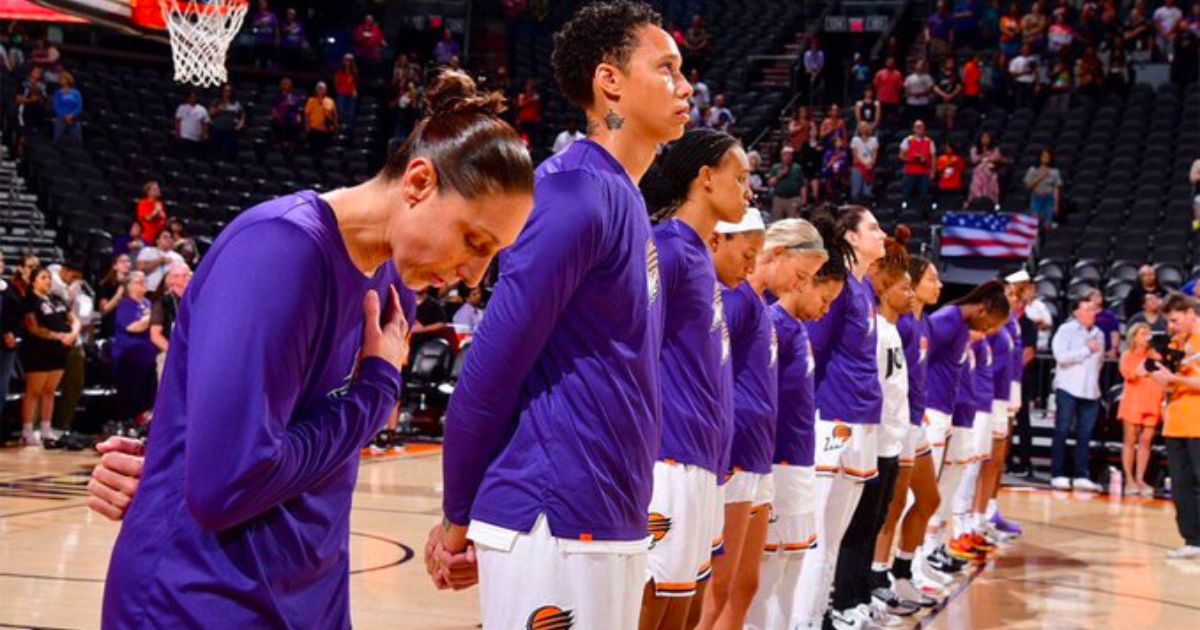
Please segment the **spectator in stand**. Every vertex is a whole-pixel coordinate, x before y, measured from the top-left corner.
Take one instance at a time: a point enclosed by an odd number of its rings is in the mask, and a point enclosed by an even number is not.
[[[38,257],[32,252],[27,250],[21,253],[21,266],[16,269],[12,278],[12,284],[15,289],[23,301],[27,300],[33,281],[33,274],[35,270],[41,266]]]
[[[146,284],[149,291],[153,292],[157,291],[167,271],[172,265],[185,263],[184,258],[174,251],[173,235],[168,231],[164,230],[157,235],[154,246],[144,248],[139,254],[136,262],[138,270],[146,274]]]
[[[702,71],[707,67],[707,62],[711,52],[711,39],[704,26],[702,17],[698,14],[693,16],[691,24],[685,35],[685,48],[687,52],[685,56],[691,63]]]
[[[1176,85],[1189,86],[1197,82],[1200,77],[1200,56],[1197,51],[1198,50],[1197,35],[1189,30],[1181,32],[1176,38],[1174,55],[1170,65],[1170,81]]]
[[[297,12],[294,8],[288,8],[285,15],[285,21],[280,30],[280,49],[283,67],[289,70],[300,68],[303,64],[306,51],[308,47],[304,26],[299,20]]]
[[[238,149],[238,136],[245,127],[247,118],[246,110],[242,104],[236,97],[233,87],[229,84],[224,84],[218,99],[209,110],[212,153],[218,158],[231,161],[237,157]]]
[[[865,91],[870,88],[871,78],[871,73],[870,68],[863,54],[859,52],[855,52],[851,62],[850,75],[851,81],[850,96],[852,100],[857,100],[862,98]]]
[[[962,156],[958,154],[953,144],[948,142],[944,148],[944,152],[938,157],[936,165],[937,179],[937,189],[940,196],[954,196],[961,195],[964,191],[964,173],[966,169],[966,163]]]
[[[955,120],[959,101],[963,93],[963,85],[959,78],[954,59],[948,57],[943,63],[943,70],[934,88],[934,92],[937,98],[936,114],[946,130],[953,130],[955,126]]]
[[[829,107],[826,117],[822,122],[819,129],[819,139],[822,146],[827,148],[831,148],[836,140],[840,139],[847,142],[849,134],[844,120],[841,115],[840,108],[836,103]]]
[[[1010,83],[1013,89],[1017,107],[1033,107],[1036,94],[1038,77],[1037,57],[1033,55],[1033,46],[1027,43],[1022,45],[1021,54],[1009,61],[1008,71],[1010,76]]]
[[[382,31],[371,14],[366,14],[363,23],[354,29],[352,36],[354,55],[361,60],[371,76],[377,76],[382,62],[384,49],[389,45]]]
[[[971,52],[963,67],[962,72],[962,89],[960,101],[964,107],[977,109],[981,106],[983,91],[983,74],[980,60],[977,53]]]
[[[726,106],[726,98],[724,94],[719,94],[715,97],[713,105],[709,111],[706,123],[707,127],[720,130],[729,134],[735,121],[733,114]]]
[[[112,346],[112,354],[117,387],[117,417],[119,422],[138,422],[142,414],[152,409],[157,387],[155,368],[158,351],[151,339],[150,332],[152,304],[146,297],[148,293],[147,278],[143,273],[136,271],[130,274],[125,283],[125,296],[118,306],[115,321],[115,334]]]
[[[25,305],[23,299],[14,286],[3,277],[5,266],[3,256],[0,256],[0,418],[4,417],[4,412],[9,386],[15,371],[18,347],[17,338],[21,331]]]
[[[455,313],[452,322],[455,327],[466,332],[472,333],[477,329],[480,324],[484,314],[484,310],[482,304],[483,293],[480,287],[471,288],[466,301]]]
[[[1103,292],[1097,288],[1088,292],[1088,297],[1091,301],[1096,314],[1095,326],[1104,333],[1106,357],[1114,359],[1118,358],[1122,339],[1120,318],[1114,312],[1105,308]]]
[[[59,78],[60,87],[54,94],[52,102],[55,116],[54,121],[54,138],[56,142],[65,136],[76,143],[82,143],[82,134],[80,122],[80,117],[83,112],[83,98],[79,90],[74,87],[74,79],[72,74],[68,72],[62,72]]]
[[[1049,90],[1050,95],[1047,101],[1047,106],[1050,110],[1065,113],[1069,111],[1071,95],[1075,87],[1075,76],[1071,66],[1068,51],[1062,51],[1051,69]]]
[[[980,20],[980,47],[994,47],[999,41],[999,37],[1000,29],[999,25],[1001,17],[1004,11],[1002,0],[990,0],[986,5]]]
[[[711,103],[710,90],[706,83],[704,83],[700,76],[699,71],[694,68],[689,73],[689,82],[691,83],[693,90],[692,100],[697,108],[708,107]]]
[[[1200,36],[1200,2],[1193,1],[1190,13],[1183,21],[1182,30],[1186,30],[1190,31],[1195,35]]]
[[[132,262],[130,256],[126,254],[119,254],[114,257],[111,267],[98,286],[97,297],[99,307],[98,311],[101,317],[101,325],[97,337],[104,338],[112,338],[114,331],[116,308],[125,295],[124,284],[132,269]]]
[[[1082,94],[1094,97],[1098,97],[1105,83],[1104,66],[1095,47],[1089,46],[1079,60],[1076,68],[1077,90]]]
[[[304,109],[305,123],[310,149],[318,155],[322,154],[332,145],[334,136],[339,127],[338,111],[334,100],[328,96],[327,85],[323,82],[318,82],[315,87],[314,94],[308,98]]]
[[[113,255],[127,254],[136,247],[138,249],[146,244],[143,240],[143,229],[140,220],[135,220],[130,223],[129,231],[126,234],[115,237],[113,243]],[[136,241],[138,245],[132,245]]]
[[[1054,335],[1052,345],[1056,367],[1054,383],[1057,409],[1052,447],[1052,486],[1059,490],[1099,491],[1100,487],[1089,479],[1090,444],[1099,410],[1100,387],[1099,379],[1104,357],[1104,335],[1095,325],[1096,311],[1091,299],[1084,297],[1073,301],[1073,319],[1063,324]],[[1066,439],[1075,428],[1075,453],[1073,466],[1066,461]]]
[[[1160,59],[1168,62],[1173,59],[1175,43],[1183,17],[1183,13],[1176,5],[1176,0],[1164,0],[1164,4],[1154,11],[1152,18],[1155,28],[1155,43],[1157,53]]]
[[[414,129],[417,122],[421,116],[422,106],[420,93],[415,83],[409,83],[393,102],[396,109],[396,116],[394,134],[394,140],[402,143]]]
[[[517,130],[531,139],[535,139],[539,136],[543,120],[543,99],[537,88],[537,82],[533,78],[525,80],[523,92],[517,98]]]
[[[1144,299],[1147,294],[1155,294],[1161,296],[1164,292],[1158,281],[1156,269],[1152,265],[1146,264],[1139,267],[1139,280],[1134,285],[1124,302],[1124,312],[1127,318],[1132,318],[1144,305]]]
[[[749,166],[749,176],[748,183],[755,197],[765,201],[765,197],[770,191],[761,172],[762,162],[762,155],[756,150],[747,151],[747,159]],[[751,205],[762,206],[757,201]]]
[[[198,158],[206,154],[204,144],[208,138],[211,119],[208,109],[198,103],[199,95],[197,91],[193,89],[188,91],[185,102],[178,106],[175,113],[175,136],[180,155],[185,157]]]
[[[169,269],[165,280],[167,288],[153,303],[150,319],[150,340],[157,349],[156,366],[157,377],[160,381],[173,329],[183,296],[193,273],[187,264],[176,264]]]
[[[884,122],[894,123],[898,117],[902,93],[905,80],[903,76],[897,68],[895,57],[889,56],[885,62],[885,67],[875,75],[873,86],[882,109]]]
[[[814,122],[809,108],[805,106],[799,106],[793,114],[788,126],[788,146],[796,151],[800,151],[807,143],[811,133]]]
[[[1073,28],[1067,21],[1066,13],[1062,11],[1056,11],[1053,18],[1053,22],[1048,30],[1047,41],[1047,51],[1053,57],[1057,57],[1062,50],[1070,51],[1075,38],[1075,33]]]
[[[1134,81],[1133,68],[1129,65],[1125,52],[1121,47],[1111,50],[1109,64],[1105,76],[1105,90],[1110,93],[1117,94],[1123,99],[1128,96],[1130,88]]]
[[[551,151],[556,154],[564,150],[575,142],[587,138],[579,129],[578,120],[574,117],[567,119],[567,129],[558,134]]]
[[[1193,211],[1194,219],[1192,225],[1193,231],[1200,231],[1200,158],[1196,158],[1191,165],[1189,173],[1189,181],[1192,185]]]
[[[869,86],[865,88],[862,98],[855,103],[854,109],[856,125],[869,124],[873,129],[880,123],[881,107],[879,102],[876,98],[874,89]]]
[[[56,47],[43,37],[36,40],[29,59],[30,66],[40,68],[43,72],[44,79],[48,84],[61,83],[60,74],[62,70],[61,54]]]
[[[919,198],[928,197],[937,157],[936,147],[932,139],[926,135],[926,124],[921,120],[917,120],[913,125],[913,133],[901,141],[899,156],[904,163],[903,197],[906,202],[911,202]]]
[[[819,203],[822,198],[826,148],[820,141],[818,132],[814,123],[814,129],[799,156],[799,166],[805,182],[803,196],[801,202],[802,206],[813,206]]]
[[[1099,17],[1097,7],[1094,3],[1090,2],[1084,5],[1075,33],[1076,39],[1085,46],[1094,46],[1098,47],[1105,43],[1108,39],[1105,32],[1106,28]]]
[[[999,172],[1001,167],[1007,164],[1007,160],[996,145],[990,131],[984,131],[980,136],[977,144],[971,149],[970,156],[971,162],[974,166],[968,196],[968,204],[977,199],[989,199],[993,205],[998,206],[1000,202]]]
[[[1151,52],[1156,27],[1147,15],[1143,4],[1139,3],[1133,7],[1126,21],[1122,35],[1122,39],[1126,52],[1136,59],[1143,59]]]
[[[348,126],[352,126],[355,118],[359,86],[359,76],[354,54],[347,53],[343,56],[341,65],[335,74],[335,85],[336,107],[341,120]]]
[[[69,350],[62,379],[60,383],[61,397],[55,407],[52,425],[66,431],[74,428],[74,420],[85,383],[86,365],[84,347],[85,340],[90,338],[92,331],[91,322],[95,304],[91,288],[83,281],[84,261],[82,255],[70,257],[55,273],[56,264],[51,266],[52,292],[65,302],[69,310],[81,324],[81,332]]]
[[[172,235],[175,251],[179,253],[184,259],[186,264],[190,267],[194,267],[197,261],[194,257],[197,252],[195,241],[186,234],[185,228],[182,220],[177,217],[171,217],[168,221],[168,229]],[[193,255],[189,258],[189,251]]]
[[[1148,360],[1162,360],[1150,345],[1153,330],[1146,323],[1135,323],[1129,328],[1128,347],[1120,359],[1120,372],[1124,379],[1124,387],[1117,415],[1124,427],[1122,462],[1126,487],[1131,489],[1129,493],[1149,497],[1153,496],[1154,488],[1145,482],[1146,471],[1152,454],[1152,443],[1162,415],[1162,405],[1164,398],[1164,388],[1149,377],[1146,365]]]
[[[299,96],[295,94],[292,79],[285,78],[280,81],[280,92],[272,108],[271,115],[271,126],[277,140],[285,151],[293,151],[299,138],[303,114]]]
[[[935,83],[932,77],[928,72],[927,63],[924,59],[918,59],[915,63],[912,73],[905,79],[903,85],[905,93],[906,104],[905,119],[910,121],[931,119],[935,95],[934,91]]]
[[[1060,171],[1052,165],[1054,160],[1052,151],[1045,147],[1040,154],[1038,166],[1031,166],[1027,171],[1024,177],[1024,185],[1030,193],[1030,212],[1039,218],[1043,227],[1052,229],[1057,227],[1056,218],[1060,215],[1061,205],[1061,195],[1063,183]]]
[[[810,105],[820,101],[823,90],[823,79],[826,60],[825,53],[820,47],[819,39],[814,36],[809,39],[809,46],[803,56],[804,73],[806,81],[805,86],[808,92],[808,101]]]
[[[853,163],[850,175],[850,196],[852,200],[859,201],[873,198],[872,188],[874,180],[874,174],[879,148],[878,139],[874,137],[872,124],[865,122],[859,122],[857,129],[857,134],[851,142],[851,150],[853,158]]]
[[[780,160],[773,165],[768,173],[767,185],[771,187],[772,195],[772,216],[774,220],[797,217],[804,183],[802,169],[794,162],[795,151],[792,147],[788,146],[782,149]]]
[[[1130,327],[1136,324],[1144,324],[1150,327],[1152,335],[1168,335],[1167,321],[1162,311],[1163,298],[1157,293],[1151,292],[1144,294],[1142,310],[1131,317],[1128,322]],[[1129,332],[1126,336],[1131,336],[1133,332]]]
[[[157,181],[152,180],[143,184],[144,197],[138,202],[137,211],[137,220],[140,225],[140,240],[147,244],[155,242],[159,233],[163,231],[166,226],[168,218],[161,197],[161,188]],[[131,243],[134,236],[131,230]]]
[[[928,52],[930,57],[935,63],[947,57],[953,51],[954,23],[954,17],[952,13],[950,0],[939,0],[936,10],[927,18],[925,32],[926,39],[928,43]]]
[[[419,64],[411,62],[408,56],[404,54],[398,55],[393,67],[392,83],[393,89],[398,91],[405,90],[410,85],[419,85],[423,82],[421,69]]]
[[[18,147],[18,155],[24,155],[24,149],[32,139],[44,136],[44,132],[48,99],[46,87],[42,79],[42,69],[34,66],[30,71],[29,75],[23,84],[21,92],[16,98],[16,103],[18,107],[18,121],[20,129],[20,135]]]
[[[954,37],[955,47],[968,47],[973,49],[978,47],[980,43],[979,33],[980,23],[985,8],[981,0],[958,0],[954,10]]]
[[[1045,46],[1045,42],[1049,24],[1045,0],[1036,0],[1030,13],[1025,15],[1021,21],[1022,42],[1023,46],[1029,46],[1029,51],[1042,50]]]
[[[450,64],[452,59],[461,55],[462,50],[460,44],[455,40],[452,32],[448,28],[443,30],[442,39],[436,45],[434,49],[434,61],[439,65],[444,66]]]
[[[1010,62],[1002,51],[997,51],[993,56],[989,64],[984,67],[984,77],[983,81],[987,102],[992,105],[1007,109],[1011,107],[1012,99],[1008,69]]]
[[[35,414],[39,418],[42,439],[53,440],[52,420],[54,412],[55,395],[63,375],[69,353],[81,332],[81,324],[62,299],[50,293],[51,281],[49,270],[38,266],[31,275],[31,284],[25,307],[24,326],[27,333],[20,348],[21,363],[25,373],[26,387],[22,408],[22,445],[34,446],[40,443],[33,431]]]
[[[683,29],[673,20],[669,22],[669,23],[666,29],[676,43],[676,44],[681,50],[685,45],[686,36]]]
[[[851,157],[848,150],[846,141],[843,136],[834,136],[832,142],[823,157],[820,181],[824,184],[824,188],[821,192],[821,198],[833,202],[843,199],[847,189],[851,164]]]
[[[258,12],[254,15],[251,27],[254,45],[254,62],[256,67],[266,69],[273,66],[278,55],[280,43],[280,32],[278,19],[275,13],[270,10],[268,0],[258,0]]]
[[[1018,54],[1022,43],[1022,31],[1021,27],[1022,19],[1020,2],[1013,1],[1009,6],[1009,10],[1000,20],[1000,39],[1001,49],[1009,58]]]

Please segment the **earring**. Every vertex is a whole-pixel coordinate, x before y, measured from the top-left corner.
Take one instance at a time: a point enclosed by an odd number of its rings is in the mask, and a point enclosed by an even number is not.
[[[610,130],[615,131],[621,129],[624,123],[625,119],[619,115],[614,111],[610,109],[608,113],[605,115],[604,120],[606,127]]]

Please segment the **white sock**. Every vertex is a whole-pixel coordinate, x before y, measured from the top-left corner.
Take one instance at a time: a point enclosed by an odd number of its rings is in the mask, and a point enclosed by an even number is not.
[[[891,566],[889,563],[877,562],[872,562],[872,570],[876,572],[885,572],[889,571]]]
[[[52,426],[50,422],[43,422],[40,427],[41,433],[41,437],[44,439],[53,437],[53,430]]]
[[[981,512],[976,512],[974,515],[974,532],[980,532],[984,531],[987,523],[987,518],[985,513]]]
[[[997,500],[993,498],[988,501],[987,508],[985,515],[989,519],[993,518],[998,512],[998,504]]]
[[[907,552],[900,550],[898,550],[895,555],[897,559],[906,560],[913,560],[915,554],[911,552]]]
[[[33,425],[22,425],[22,438],[29,437],[33,435]]]

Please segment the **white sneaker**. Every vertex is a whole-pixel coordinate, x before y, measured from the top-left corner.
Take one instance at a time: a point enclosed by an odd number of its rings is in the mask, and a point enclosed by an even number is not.
[[[953,581],[953,577],[938,570],[932,566],[921,557],[919,562],[914,561],[914,578],[921,579],[940,589],[944,588]]]
[[[921,589],[914,585],[913,581],[908,579],[896,579],[893,583],[892,589],[899,598],[903,601],[915,603],[924,608],[934,607],[939,603],[941,599],[925,592]]]
[[[856,608],[840,611],[831,611],[830,616],[831,625],[837,630],[875,630],[879,627],[870,621],[869,616]]]
[[[1071,490],[1071,480],[1066,477],[1054,477],[1051,481],[1051,485],[1054,489],[1061,490]]]
[[[1200,546],[1185,545],[1181,547],[1167,552],[1166,557],[1169,559],[1187,559],[1200,558]]]
[[[29,433],[23,433],[19,444],[23,446],[41,446],[41,440],[35,432],[31,432]]]
[[[859,605],[858,609],[867,613],[870,620],[874,623],[883,628],[896,628],[906,626],[905,622],[899,617],[888,612],[885,605],[874,599],[870,605]]]
[[[1077,491],[1090,492],[1096,493],[1101,491],[1101,486],[1086,478],[1077,478],[1073,480],[1073,489]]]

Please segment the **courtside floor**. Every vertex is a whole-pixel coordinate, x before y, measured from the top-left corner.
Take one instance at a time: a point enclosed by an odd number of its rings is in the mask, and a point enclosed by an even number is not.
[[[1179,544],[1169,502],[1147,499],[1113,500],[1042,490],[1009,489],[1001,496],[1005,514],[1023,523],[1027,533],[969,581],[963,581],[945,609],[911,623],[914,627],[943,629],[1044,628],[1058,630],[1112,628],[1200,628],[1200,561],[1165,561],[1164,552]],[[98,628],[108,555],[119,526],[87,511],[82,496],[95,455],[9,448],[0,451],[0,628]],[[407,454],[364,459],[352,516],[351,554],[353,619],[357,628],[472,629],[478,625],[477,592],[438,592],[428,583],[420,555],[429,529],[440,520],[441,457],[437,447],[413,446]]]

